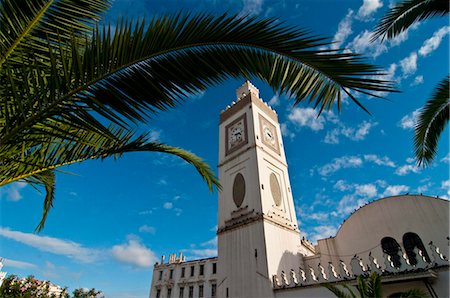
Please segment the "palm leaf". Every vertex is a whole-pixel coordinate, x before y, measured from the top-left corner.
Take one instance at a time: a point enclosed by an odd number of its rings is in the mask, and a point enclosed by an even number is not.
[[[195,155],[182,149],[151,141],[147,134],[136,136],[134,132],[120,129],[115,129],[111,132],[116,135],[116,139],[106,138],[102,135],[91,132],[79,132],[79,137],[74,141],[61,140],[55,137],[47,137],[47,139],[32,140],[24,140],[16,145],[1,146],[0,157],[2,161],[2,166],[0,169],[0,186],[5,185],[11,182],[30,177],[63,166],[90,159],[94,159],[112,157],[119,158],[123,153],[136,152],[160,152],[172,154],[181,158],[194,166],[202,177],[207,183],[209,189],[212,191],[214,187],[221,188],[218,181],[210,167],[201,159]]]
[[[30,84],[32,90],[42,90],[42,84],[54,86],[52,93],[36,94],[43,109],[34,108],[24,109],[19,106],[25,96],[9,91],[18,100],[2,99],[13,103],[11,108],[5,110],[5,126],[1,134],[3,143],[14,138],[16,133],[42,122],[49,117],[58,118],[63,114],[65,122],[72,117],[92,126],[99,125],[77,115],[87,110],[93,111],[117,124],[124,125],[124,118],[134,121],[142,121],[151,113],[171,107],[187,95],[216,85],[231,77],[244,77],[255,76],[265,81],[273,88],[293,95],[298,103],[306,99],[321,110],[331,109],[336,100],[340,106],[341,92],[346,92],[362,108],[361,104],[349,91],[375,95],[379,91],[394,91],[392,83],[379,79],[367,79],[368,75],[379,75],[380,68],[364,63],[358,55],[312,49],[328,43],[324,39],[308,35],[305,31],[282,26],[273,20],[261,20],[225,15],[215,18],[210,15],[183,16],[179,15],[172,17],[154,18],[146,28],[145,23],[120,23],[112,38],[109,30],[95,32],[89,46],[82,49],[75,39],[72,44],[72,55],[66,55],[64,51],[51,52],[51,72],[46,76],[47,82],[33,81],[39,88]],[[12,82],[5,87],[12,90]],[[15,79],[15,84],[25,81]]]
[[[436,88],[431,98],[420,112],[415,129],[414,144],[416,158],[418,165],[428,166],[432,162],[437,152],[438,141],[441,134],[448,123],[449,119],[450,98],[449,93],[450,76],[448,76],[440,82]]]
[[[0,3],[0,35],[0,67],[9,59],[11,63],[30,50],[42,60],[48,60],[48,40],[58,47],[71,41],[73,36],[80,36],[91,33],[94,25],[110,4],[110,0],[2,0]]]
[[[374,33],[371,40],[373,41],[381,37],[382,41],[386,38],[389,39],[393,38],[410,27],[414,23],[436,16],[443,16],[449,13],[449,0],[406,0],[400,2],[390,9],[386,15],[381,20],[374,30]]]
[[[118,137],[114,139],[106,138],[102,135],[90,132],[79,132],[79,136],[76,140],[71,142],[48,136],[46,140],[42,139],[36,140],[32,138],[23,141],[16,146],[3,146],[0,155],[2,162],[0,169],[0,186],[7,184],[14,181],[22,180],[34,186],[44,186],[46,191],[42,218],[36,229],[37,233],[43,229],[49,211],[53,205],[55,185],[55,176],[53,171],[60,167],[90,159],[103,159],[109,157],[119,158],[123,153],[136,152],[159,152],[171,154],[181,158],[195,167],[197,171],[206,182],[210,191],[214,188],[220,189],[220,185],[212,169],[199,157],[182,149],[151,141],[147,135],[135,136],[133,132],[117,129],[110,131]],[[24,152],[24,148],[29,148]]]
[[[352,294],[351,296],[344,291],[339,288],[338,286],[330,284],[323,284],[323,288],[324,287],[331,291],[336,297],[341,298],[350,298],[355,297],[354,292],[353,294],[352,290],[347,287],[346,289]]]
[[[376,273],[372,273],[369,277],[365,282],[366,286],[366,297],[373,298],[382,298],[382,296],[381,277]]]
[[[41,220],[37,227],[36,226],[35,232],[40,232],[44,227],[45,223],[49,210],[53,207],[53,203],[55,190],[55,173],[51,170],[47,170],[35,174],[35,175],[24,178],[23,180],[36,188],[36,186],[45,186],[46,195],[44,201],[43,212]]]
[[[413,288],[415,289],[412,289],[402,293],[400,296],[402,298],[427,298],[430,296],[424,290],[417,288]]]

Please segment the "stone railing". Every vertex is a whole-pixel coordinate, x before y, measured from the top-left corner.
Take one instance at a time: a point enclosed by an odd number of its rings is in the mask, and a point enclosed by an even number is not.
[[[324,266],[319,263],[315,269],[309,265],[304,268],[292,269],[288,272],[282,271],[280,276],[276,275],[272,275],[273,289],[282,288],[298,287],[324,283],[356,279],[357,276],[366,276],[374,272],[383,275],[420,271],[443,266],[449,266],[449,261],[432,242],[429,245],[429,263],[423,252],[416,248],[413,250],[416,255],[414,265],[412,265],[406,254],[399,249],[400,255],[398,255],[397,262],[393,261],[392,256],[383,253],[384,260],[380,263],[369,251],[367,258],[370,262],[364,263],[362,258],[356,254],[347,265],[342,259],[337,265],[330,262]]]

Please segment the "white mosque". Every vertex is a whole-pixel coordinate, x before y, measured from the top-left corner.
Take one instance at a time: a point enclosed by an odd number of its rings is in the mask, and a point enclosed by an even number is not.
[[[433,197],[418,195],[402,195],[379,199],[362,207],[347,218],[334,237],[320,240],[314,245],[300,236],[277,113],[259,98],[259,89],[247,82],[237,90],[237,101],[220,114],[219,177],[223,190],[219,193],[218,214],[218,257],[188,261],[181,255],[170,255],[168,262],[162,257],[161,262],[155,264],[150,292],[150,298],[237,297],[335,297],[321,284],[326,283],[355,285],[357,276],[378,272],[382,277],[383,296],[392,298],[400,297],[400,293],[412,288],[421,288],[432,298],[449,297],[449,201]]]

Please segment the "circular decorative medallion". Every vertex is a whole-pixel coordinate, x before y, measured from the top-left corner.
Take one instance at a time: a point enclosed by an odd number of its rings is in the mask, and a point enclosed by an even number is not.
[[[281,190],[279,182],[275,174],[271,172],[270,177],[270,190],[271,188],[272,197],[277,207],[281,205]]]
[[[233,200],[237,207],[239,207],[242,205],[245,195],[245,181],[243,176],[240,172],[235,176],[233,186]]]

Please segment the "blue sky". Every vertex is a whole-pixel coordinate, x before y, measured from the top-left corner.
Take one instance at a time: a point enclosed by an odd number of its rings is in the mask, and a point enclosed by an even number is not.
[[[305,28],[336,41],[336,46],[364,54],[369,62],[383,66],[388,72],[388,78],[396,81],[401,93],[390,94],[383,100],[360,96],[360,100],[371,111],[369,115],[351,103],[344,104],[342,112],[332,111],[317,119],[315,111],[306,105],[293,108],[287,96],[275,94],[259,80],[251,80],[260,90],[260,96],[277,110],[282,128],[291,181],[301,232],[312,241],[333,235],[343,220],[361,204],[386,196],[408,193],[419,193],[449,197],[449,143],[448,130],[444,131],[435,163],[428,169],[416,168],[413,160],[412,139],[415,117],[435,86],[449,72],[449,27],[447,18],[433,19],[417,25],[395,40],[382,43],[369,43],[370,33],[376,22],[391,4],[388,0],[320,1],[217,0],[203,1],[143,1],[117,0],[104,19],[114,24],[120,14],[132,18],[175,12],[180,10],[191,11],[232,12],[278,18],[288,24]],[[108,297],[147,297],[151,281],[152,265],[162,255],[182,251],[190,258],[216,256],[217,193],[211,193],[193,168],[176,158],[167,155],[138,153],[125,156],[119,160],[91,161],[67,167],[57,177],[56,201],[43,232],[37,235],[32,233],[40,218],[43,196],[30,187],[17,183],[1,188],[0,257],[6,258],[5,271],[22,276],[32,274],[41,279],[48,279],[61,286],[96,288],[103,290]],[[202,157],[215,169],[217,164],[219,114],[235,97],[235,90],[243,83],[243,79],[228,81],[222,85],[190,98],[183,104],[152,119],[143,130],[151,130],[155,138],[172,145],[183,147]]]

